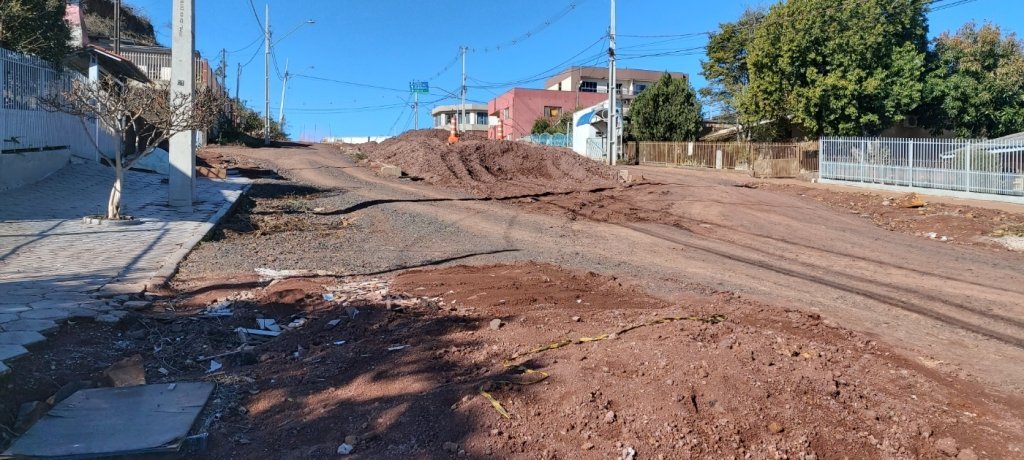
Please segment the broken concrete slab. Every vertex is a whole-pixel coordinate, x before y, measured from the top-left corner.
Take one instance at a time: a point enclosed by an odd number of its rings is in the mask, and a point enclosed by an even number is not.
[[[390,165],[383,165],[380,170],[380,174],[382,177],[401,178],[402,176],[402,171],[399,167]]]
[[[26,311],[31,310],[27,303],[25,304],[8,304],[0,304],[0,314],[17,314]]]
[[[148,385],[120,388],[106,388],[81,390],[57,405],[21,437],[14,442],[4,455],[23,457],[50,457],[73,458],[119,456],[138,454],[177,452],[213,391],[214,385],[206,382]]]
[[[0,332],[0,345],[17,345],[26,346],[41,342],[45,340],[44,336],[37,332],[27,331],[13,331],[9,332]]]
[[[33,331],[42,333],[46,333],[54,331],[58,329],[58,324],[51,320],[25,319],[21,319],[0,325],[0,331]]]
[[[0,324],[2,324],[16,320],[19,318],[17,314],[11,313],[0,313]]]
[[[0,377],[4,377],[5,376],[11,372],[10,368],[7,366],[2,362],[0,362]]]
[[[21,357],[28,353],[27,349],[20,345],[0,345],[0,361],[6,361],[15,359]]]
[[[33,308],[32,310],[20,313],[20,317],[23,319],[52,320],[66,320],[69,315],[68,309],[62,308],[57,308],[37,309]]]

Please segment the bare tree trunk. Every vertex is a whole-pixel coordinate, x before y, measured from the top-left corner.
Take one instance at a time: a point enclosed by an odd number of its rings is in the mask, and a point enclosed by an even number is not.
[[[107,219],[120,219],[121,200],[124,171],[122,160],[123,160],[124,143],[122,139],[115,155],[115,180],[110,193],[107,209]]]

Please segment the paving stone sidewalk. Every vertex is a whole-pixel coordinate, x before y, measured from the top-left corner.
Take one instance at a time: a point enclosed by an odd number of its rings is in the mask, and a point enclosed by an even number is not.
[[[81,220],[84,215],[103,214],[114,174],[111,168],[89,163],[70,165],[41,182],[13,190],[0,192],[0,377],[10,371],[6,363],[27,353],[26,347],[45,340],[44,334],[57,329],[57,323],[71,318],[94,318],[99,321],[117,322],[130,308],[143,306],[130,300],[129,295],[141,293],[155,276],[168,274],[213,225],[212,219],[221,217],[239,197],[249,181],[231,176],[225,180],[197,180],[196,201],[191,213],[168,207],[166,175],[126,172],[122,210],[144,223],[130,226],[88,225]]]

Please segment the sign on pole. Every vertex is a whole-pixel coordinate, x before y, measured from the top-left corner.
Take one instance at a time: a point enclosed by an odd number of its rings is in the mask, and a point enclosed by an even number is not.
[[[413,81],[409,83],[410,92],[414,94],[429,94],[429,82],[423,81]]]

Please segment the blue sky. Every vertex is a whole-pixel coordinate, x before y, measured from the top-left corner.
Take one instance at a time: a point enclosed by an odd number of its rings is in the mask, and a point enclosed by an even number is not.
[[[419,127],[428,126],[431,105],[454,103],[444,91],[459,92],[461,64],[455,61],[460,45],[473,48],[467,55],[468,100],[485,102],[520,81],[523,87],[542,87],[544,77],[568,66],[604,63],[598,56],[606,47],[605,34],[608,28],[609,0],[520,0],[512,2],[445,0],[422,2],[406,0],[353,1],[349,0],[253,0],[262,22],[265,3],[269,3],[272,30],[274,35],[277,69],[271,68],[271,112],[276,118],[281,97],[281,79],[287,59],[291,73],[285,108],[288,130],[293,138],[318,139],[323,136],[388,135],[413,127],[406,89],[410,80],[431,80],[434,94],[421,97]],[[717,23],[735,20],[744,9],[774,3],[739,0],[698,1],[694,0],[618,0],[619,55],[665,54],[660,56],[635,57],[620,64],[632,68],[679,71],[690,74],[696,88],[705,85],[699,71],[705,37],[699,36],[652,37],[696,33],[717,29]],[[261,31],[248,0],[197,0],[197,48],[215,64],[221,49],[228,49],[228,86],[234,93],[237,64],[249,62],[242,72],[240,96],[262,112],[264,72]],[[958,28],[967,21],[992,22],[1019,36],[1024,32],[1024,10],[1017,0],[974,0],[929,15],[931,35]],[[169,44],[170,0],[124,0],[151,16],[161,43]],[[371,86],[356,86],[326,80],[336,80]],[[301,25],[310,18],[317,22],[313,25]],[[939,3],[956,3],[960,0],[943,0]]]

